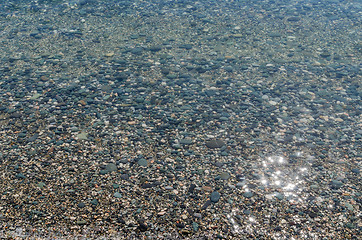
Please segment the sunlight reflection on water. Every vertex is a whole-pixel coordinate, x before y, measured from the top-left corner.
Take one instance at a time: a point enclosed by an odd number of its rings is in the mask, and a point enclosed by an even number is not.
[[[283,205],[288,201],[290,204],[303,203],[306,198],[303,194],[303,190],[305,190],[305,179],[309,173],[309,168],[314,158],[307,154],[300,151],[294,153],[288,158],[279,154],[273,155],[262,156],[253,167],[254,175],[257,179],[249,179],[245,178],[244,182],[243,191],[245,193],[252,192],[251,183],[258,185],[258,193],[264,194],[266,201],[264,205],[266,209],[276,201],[283,201]],[[267,214],[261,218],[261,216],[255,217],[252,211],[250,215],[244,216],[240,213],[245,210],[236,208],[235,207],[227,217],[233,229],[236,234],[249,233],[261,231],[258,227],[262,223],[266,223],[272,214],[271,210],[267,210]],[[274,208],[274,210],[279,211],[278,209]]]

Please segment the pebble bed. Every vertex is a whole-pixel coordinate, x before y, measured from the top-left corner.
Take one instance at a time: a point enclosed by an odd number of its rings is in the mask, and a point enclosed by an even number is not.
[[[360,2],[332,0],[320,1],[212,0],[206,1],[174,0],[95,1],[91,0],[54,1],[5,1],[0,7],[0,239],[360,239],[362,227],[361,214],[361,139],[362,133],[361,110],[361,58],[362,52],[361,19],[362,7]]]

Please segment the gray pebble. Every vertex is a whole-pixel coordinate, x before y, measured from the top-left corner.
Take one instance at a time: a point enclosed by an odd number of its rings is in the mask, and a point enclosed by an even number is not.
[[[216,148],[220,148],[226,144],[221,140],[209,140],[211,141],[207,141],[206,144],[207,147],[212,149]]]
[[[114,192],[114,197],[118,198],[122,198],[122,197],[121,193],[117,192],[115,194]]]
[[[215,203],[219,201],[220,197],[220,193],[216,191],[215,191],[213,192],[212,192],[210,196],[210,200]]]
[[[147,167],[148,165],[148,161],[146,159],[142,158],[138,160],[138,164],[143,167]]]
[[[108,172],[117,171],[117,166],[113,163],[108,163],[105,168]]]

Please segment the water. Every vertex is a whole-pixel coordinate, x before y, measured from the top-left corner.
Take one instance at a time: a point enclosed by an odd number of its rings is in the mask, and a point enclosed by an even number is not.
[[[40,0],[36,1],[0,1],[0,160],[1,188],[0,217],[0,236],[48,239],[76,238],[147,239],[216,239],[358,239],[361,229],[361,45],[361,3],[357,1],[278,1],[217,1],[157,0],[145,1]]]

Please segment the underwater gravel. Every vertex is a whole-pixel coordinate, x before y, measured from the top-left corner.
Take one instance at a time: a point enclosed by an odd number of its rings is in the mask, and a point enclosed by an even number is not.
[[[83,1],[34,1],[23,3],[7,3],[0,6],[0,191],[0,234],[1,238],[55,239],[210,239],[358,239],[362,226],[361,217],[361,45],[358,26],[362,19],[355,1],[294,2],[287,6],[281,1],[211,1],[205,2],[183,1]]]

